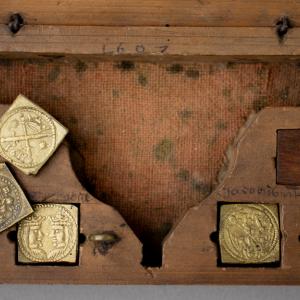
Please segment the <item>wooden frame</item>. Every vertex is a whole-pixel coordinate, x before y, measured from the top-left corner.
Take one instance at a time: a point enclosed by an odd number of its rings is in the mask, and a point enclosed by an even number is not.
[[[41,1],[28,0],[20,2],[0,3],[0,54],[2,58],[41,57],[49,59],[62,59],[69,56],[84,56],[88,58],[171,62],[178,61],[298,61],[300,57],[300,5],[292,1],[238,1],[234,4],[230,1],[219,0],[214,2],[205,0],[171,1],[152,0],[148,1],[87,0],[83,1]],[[276,171],[270,160],[274,155],[274,131],[278,129],[299,127],[299,109],[265,111],[246,125],[247,130],[238,137],[233,147],[227,176],[211,196],[189,211],[164,241],[163,268],[147,269],[141,266],[142,246],[121,216],[113,209],[89,195],[78,182],[73,173],[66,146],[61,147],[51,165],[34,180],[16,172],[17,178],[28,191],[33,201],[55,201],[62,203],[79,203],[81,211],[81,232],[87,239],[80,247],[80,263],[77,267],[21,266],[15,264],[15,245],[6,234],[1,234],[0,267],[0,283],[54,283],[91,284],[277,284],[300,284],[298,226],[294,227],[292,221],[299,218],[299,206],[293,197],[269,198],[281,206],[281,222],[286,222],[287,211],[290,218],[282,228],[283,240],[282,245],[285,257],[280,267],[272,269],[221,268],[216,266],[217,252],[210,235],[216,231],[216,206],[218,201],[236,201],[235,197],[223,193],[227,185],[243,184],[251,178],[256,187],[263,178],[252,168],[248,173],[241,170],[241,165],[252,166],[255,159],[258,164],[267,164],[265,175],[271,181],[264,184],[271,184]],[[121,240],[107,255],[97,255],[97,246],[90,237],[104,230],[114,231]],[[14,13],[21,13],[25,24],[17,33],[13,34],[8,27],[9,16]],[[59,176],[50,188],[47,184],[49,178],[53,178],[58,165],[63,166],[63,178],[68,178],[63,190],[57,195],[57,190],[61,188]],[[262,151],[266,155],[258,161],[259,154],[252,152],[251,143],[263,138],[269,142]],[[282,36],[278,36],[278,22],[283,16],[287,16],[290,24]],[[238,201],[264,201],[261,196],[255,195],[250,197],[240,197]],[[282,193],[290,192],[284,187],[278,187]],[[8,107],[2,106],[2,112]]]

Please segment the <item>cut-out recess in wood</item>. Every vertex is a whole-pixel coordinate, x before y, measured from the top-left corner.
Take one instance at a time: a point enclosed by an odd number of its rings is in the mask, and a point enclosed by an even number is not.
[[[284,129],[277,130],[277,183],[285,185],[296,185],[300,186],[300,129],[292,129],[288,130]]]

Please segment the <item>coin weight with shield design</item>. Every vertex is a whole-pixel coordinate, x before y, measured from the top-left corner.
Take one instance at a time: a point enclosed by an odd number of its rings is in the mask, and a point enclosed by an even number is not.
[[[3,157],[26,174],[36,174],[38,171],[52,155],[67,133],[67,129],[40,107],[34,104],[23,95],[19,95],[7,112],[6,111],[0,120],[0,155]]]

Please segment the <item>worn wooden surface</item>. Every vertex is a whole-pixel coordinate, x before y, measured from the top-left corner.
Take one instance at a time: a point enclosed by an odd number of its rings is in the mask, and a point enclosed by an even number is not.
[[[140,266],[141,254],[141,245],[124,221],[116,211],[94,198],[84,190],[75,177],[69,160],[67,147],[63,145],[36,177],[28,176],[14,170],[17,179],[33,202],[54,203],[80,203],[80,232],[88,238],[80,247],[79,266],[23,266],[15,264],[15,243],[8,239],[7,234],[12,228],[0,234],[1,247],[0,252],[0,283],[61,283],[83,284],[87,283],[98,284],[112,283],[132,284],[136,283],[151,284],[197,284],[201,283],[218,284],[300,284],[299,243],[300,228],[296,221],[300,214],[298,189],[290,189],[284,186],[276,185],[276,171],[274,163],[276,152],[276,130],[300,127],[298,108],[276,108],[264,110],[250,120],[240,133],[228,155],[230,161],[225,178],[212,195],[190,210],[165,240],[163,263],[162,268],[147,270]],[[210,238],[211,234],[217,230],[217,201],[240,202],[271,203],[279,204],[282,240],[281,245],[281,266],[276,268],[217,268],[217,256],[216,245]],[[95,249],[95,243],[89,239],[90,235],[105,231],[113,231],[122,239],[104,255]],[[252,147],[259,142],[261,147]],[[6,109],[1,105],[1,111]]]
[[[80,0],[57,0],[39,1],[38,6],[36,0],[11,0],[9,1],[1,1],[0,6],[0,22],[6,24],[8,19],[8,15],[13,12],[19,12],[24,16],[29,24],[68,25],[92,25],[115,26],[163,26],[167,25],[174,26],[252,26],[265,27],[274,25],[279,17],[283,15],[288,15],[298,27],[300,23],[300,5],[298,1],[292,0],[279,0],[273,1],[269,0],[237,1],[219,0],[215,1],[207,0],[130,0],[123,1],[117,0],[88,0],[84,1]]]
[[[289,185],[300,185],[300,142],[300,129],[291,129],[289,130],[278,130],[277,135],[277,181],[278,184]]]
[[[80,247],[79,266],[72,267],[68,266],[34,266],[16,265],[16,243],[8,238],[8,233],[16,230],[15,226],[8,229],[0,234],[0,263],[1,267],[0,276],[0,283],[100,283],[117,283],[122,284],[148,282],[149,274],[140,264],[142,257],[141,244],[124,220],[116,210],[104,204],[90,195],[81,185],[75,176],[71,166],[68,148],[64,143],[36,176],[29,176],[16,169],[11,168],[17,180],[32,203],[71,203],[80,205],[80,233],[85,235],[86,240]],[[105,254],[100,253],[96,243],[88,238],[92,235],[101,233],[107,231],[113,232],[120,238],[120,242],[116,244]],[[0,115],[9,107],[0,105]]]
[[[10,33],[6,25],[0,25],[0,55],[19,57],[23,55],[39,55],[49,57],[56,55],[60,56],[71,55],[97,57],[112,59],[136,59],[154,61],[187,60],[191,61],[224,60],[242,61],[246,60],[257,60],[266,61],[275,60],[300,59],[300,29],[296,28],[290,30],[280,43],[274,27],[261,28],[257,27],[230,27],[226,28],[218,27],[168,27],[113,27],[91,26],[67,26],[25,25],[15,36]]]
[[[277,139],[276,130],[281,129],[300,128],[299,108],[268,108],[251,118],[236,139],[233,146],[227,153],[229,161],[226,176],[212,194],[198,205],[188,211],[173,232],[166,238],[164,246],[164,263],[163,268],[164,272],[160,274],[161,280],[165,279],[171,274],[176,274],[178,280],[186,280],[192,283],[271,284],[300,284],[300,244],[299,239],[300,227],[297,221],[300,216],[300,206],[299,202],[300,192],[298,187],[290,187],[276,184],[276,172],[275,163]],[[210,238],[211,234],[217,231],[217,202],[242,202],[279,204],[280,228],[282,236],[281,243],[281,266],[277,268],[231,268],[217,267],[217,250],[216,245]]]

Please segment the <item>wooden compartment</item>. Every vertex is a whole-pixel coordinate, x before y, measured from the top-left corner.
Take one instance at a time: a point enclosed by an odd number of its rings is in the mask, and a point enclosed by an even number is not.
[[[287,206],[291,215],[287,222],[292,233],[292,241],[279,268],[222,268],[217,266],[217,247],[210,237],[217,225],[217,201],[225,200],[215,192],[203,202],[217,187],[217,177],[223,165],[225,153],[252,112],[258,112],[268,106],[275,107],[298,106],[300,102],[299,31],[300,6],[294,1],[199,1],[195,0],[181,1],[105,1],[38,1],[28,0],[0,3],[0,98],[1,104],[10,104],[20,92],[40,105],[69,128],[68,146],[64,145],[36,178],[25,176],[16,171],[16,175],[33,202],[80,203],[82,241],[78,266],[21,266],[15,264],[15,243],[11,237],[14,227],[0,235],[0,283],[55,283],[194,284],[198,283],[245,284],[300,284],[298,226],[296,222],[300,209],[297,200],[275,199],[279,205]],[[92,240],[92,235],[113,231],[120,240],[103,254],[100,245]],[[295,110],[289,122],[279,121],[273,126],[298,127]],[[11,20],[11,15],[19,12],[25,23],[14,35],[10,30],[22,24]],[[252,201],[251,197],[240,199],[233,197],[233,201]],[[254,201],[276,201],[254,197]],[[246,164],[262,164],[264,160],[254,161]],[[200,215],[189,218],[196,210]]]

